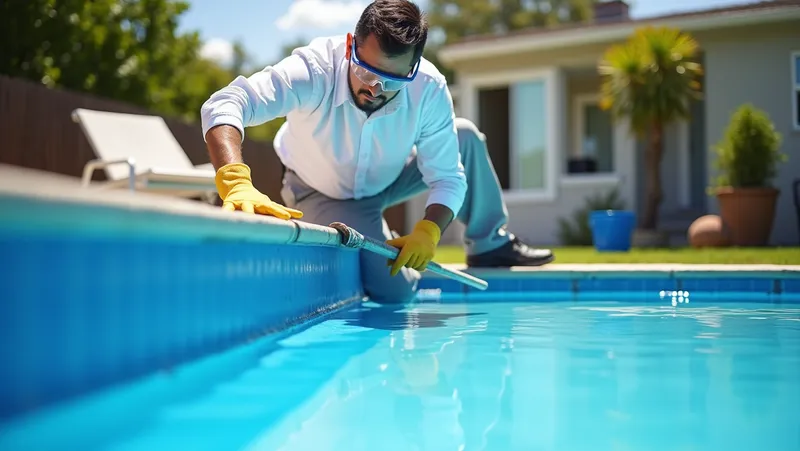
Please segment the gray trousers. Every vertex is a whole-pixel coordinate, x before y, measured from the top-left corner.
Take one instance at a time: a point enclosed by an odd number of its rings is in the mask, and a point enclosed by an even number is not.
[[[285,205],[304,212],[303,221],[326,226],[333,222],[342,222],[371,238],[383,241],[393,237],[383,216],[385,209],[410,200],[428,189],[413,157],[392,185],[377,195],[357,200],[339,200],[330,198],[314,190],[289,169],[285,172],[281,194]],[[494,249],[506,243],[509,239],[505,229],[509,217],[503,200],[501,187],[488,153],[484,136],[471,121],[457,117],[455,122],[458,134],[459,148],[469,187],[462,207],[455,218],[465,225],[464,239],[467,254],[478,254]],[[397,276],[391,277],[386,258],[367,251],[361,251],[360,260],[362,284],[366,295],[375,302],[388,303],[402,303],[413,299],[420,275],[417,271],[405,267]]]

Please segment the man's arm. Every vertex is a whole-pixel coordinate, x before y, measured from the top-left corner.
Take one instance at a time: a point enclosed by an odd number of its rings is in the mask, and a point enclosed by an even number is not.
[[[457,133],[454,122],[455,117],[452,100],[446,85],[443,81],[439,86],[433,88],[432,101],[423,114],[423,128],[417,143],[417,163],[425,183],[431,188],[426,207],[424,218],[437,224],[442,232],[448,227],[461,207],[467,190],[467,183],[460,155]]]
[[[241,151],[241,143],[243,138],[238,129],[232,125],[221,124],[210,129],[206,134],[205,139],[211,162],[215,170],[225,165],[233,163],[243,163]]]
[[[239,76],[227,86],[214,93],[203,105],[201,109],[202,130],[212,165],[217,169],[229,163],[242,163],[241,147],[244,137],[244,127],[259,125],[279,117],[284,117],[291,111],[296,109],[316,106],[321,98],[324,84],[324,75],[307,59],[297,54],[293,54],[278,63],[248,77]]]
[[[417,164],[425,184],[430,187],[424,219],[418,222],[410,234],[386,242],[400,250],[398,257],[391,262],[390,275],[396,275],[403,266],[423,270],[433,257],[442,234],[460,209],[465,197],[467,186],[466,178],[460,154],[452,100],[444,79],[437,86],[433,86],[420,114],[421,130],[416,143],[417,153]]]
[[[431,221],[437,224],[440,230],[443,231],[447,228],[454,218],[454,214],[452,210],[446,206],[441,204],[431,204],[426,207],[424,219]]]

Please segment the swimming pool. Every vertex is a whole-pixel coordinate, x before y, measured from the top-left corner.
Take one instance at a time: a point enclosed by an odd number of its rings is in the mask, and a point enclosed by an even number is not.
[[[393,450],[680,449],[798,449],[800,442],[800,269],[783,267],[553,266],[531,271],[481,271],[491,288],[483,293],[428,274],[420,304],[397,308],[361,302],[356,252],[337,245],[332,229],[228,213],[190,203],[124,193],[91,193],[49,176],[0,167],[0,283],[4,288],[0,316],[0,450],[101,449]],[[37,186],[37,192],[19,192],[18,186]]]
[[[31,422],[30,430],[19,424],[18,435],[2,435],[1,449],[55,449],[68,442],[71,449],[146,450],[188,449],[197,450],[412,450],[648,449],[798,450],[800,379],[800,308],[750,303],[725,305],[679,304],[642,305],[616,302],[496,302],[418,304],[401,308],[367,304],[334,313],[321,321],[275,339],[269,339],[152,380],[115,389],[100,397],[94,407],[82,400],[54,417]]]

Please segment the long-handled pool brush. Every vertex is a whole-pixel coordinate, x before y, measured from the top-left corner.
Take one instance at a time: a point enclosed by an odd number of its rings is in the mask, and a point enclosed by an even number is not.
[[[399,250],[382,242],[365,236],[356,230],[340,222],[335,222],[329,225],[338,231],[343,245],[350,248],[364,249],[392,260],[396,258],[399,253]],[[431,260],[425,268],[431,272],[452,279],[480,290],[486,290],[488,286],[487,282],[472,275],[454,269],[446,268]]]

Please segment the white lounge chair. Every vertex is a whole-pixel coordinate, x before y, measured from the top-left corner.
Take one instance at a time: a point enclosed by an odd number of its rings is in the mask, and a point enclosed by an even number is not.
[[[90,186],[107,189],[127,188],[133,191],[139,190],[160,194],[189,198],[199,197],[212,204],[216,196],[215,173],[212,164],[193,165],[162,117],[91,110],[79,108],[72,111],[72,120],[79,124],[94,151],[97,158],[87,163],[84,168],[82,182],[83,187],[89,187],[94,171],[102,168],[108,181],[95,183]]]

